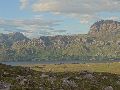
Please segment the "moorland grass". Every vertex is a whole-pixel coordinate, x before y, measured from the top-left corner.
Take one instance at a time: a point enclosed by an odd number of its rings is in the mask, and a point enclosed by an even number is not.
[[[25,65],[25,67],[29,67],[34,70],[44,72],[78,72],[84,70],[88,70],[94,72],[106,72],[116,74],[120,74],[120,62],[115,62],[111,63],[93,63],[79,64],[37,64],[29,65]]]

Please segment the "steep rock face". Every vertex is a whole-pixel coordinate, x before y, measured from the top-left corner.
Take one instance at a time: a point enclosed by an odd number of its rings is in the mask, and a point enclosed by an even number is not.
[[[101,36],[106,35],[107,36],[109,34],[116,35],[120,30],[120,22],[115,21],[111,20],[102,20],[100,21],[99,21],[93,24],[90,28],[89,35],[94,36]]]
[[[4,34],[0,34],[0,45],[4,45],[3,44],[6,46],[11,46],[14,42],[26,40],[30,40],[21,33],[17,32],[14,33]]]

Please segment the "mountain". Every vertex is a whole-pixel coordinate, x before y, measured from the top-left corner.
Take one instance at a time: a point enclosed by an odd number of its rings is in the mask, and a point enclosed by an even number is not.
[[[29,40],[28,38],[23,35],[23,34],[19,32],[14,32],[16,33],[3,34],[1,32],[0,37],[0,45],[4,45],[10,47],[13,43],[18,41]]]
[[[92,25],[88,34],[69,35],[64,36],[66,35],[48,36],[42,36],[39,38],[29,39],[26,37],[21,33],[16,33],[4,34],[0,34],[0,61],[10,60],[18,61],[35,60],[39,61],[40,60],[81,60],[86,61],[97,60],[95,61],[104,60],[119,60],[120,58],[120,22],[109,20],[103,20],[97,22]]]
[[[90,28],[89,35],[93,36],[94,37],[99,37],[105,39],[109,38],[110,39],[113,37],[119,36],[120,34],[120,22],[115,21],[111,20],[102,20],[100,21],[99,21],[93,24]]]

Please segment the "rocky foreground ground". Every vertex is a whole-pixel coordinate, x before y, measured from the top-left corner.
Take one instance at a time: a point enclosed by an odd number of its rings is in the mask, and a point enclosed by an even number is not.
[[[120,90],[120,75],[107,73],[103,73],[91,72],[86,70],[78,72],[55,72],[57,73],[49,72],[40,72],[32,70],[29,68],[18,67],[9,66],[1,64],[0,65],[0,90]]]

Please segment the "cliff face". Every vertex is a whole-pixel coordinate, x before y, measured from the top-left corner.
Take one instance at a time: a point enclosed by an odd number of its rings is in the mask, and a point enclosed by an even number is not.
[[[89,35],[94,36],[101,36],[106,35],[107,36],[109,34],[115,35],[116,34],[120,31],[120,22],[115,21],[111,20],[103,20],[99,21],[93,24],[90,28]]]

